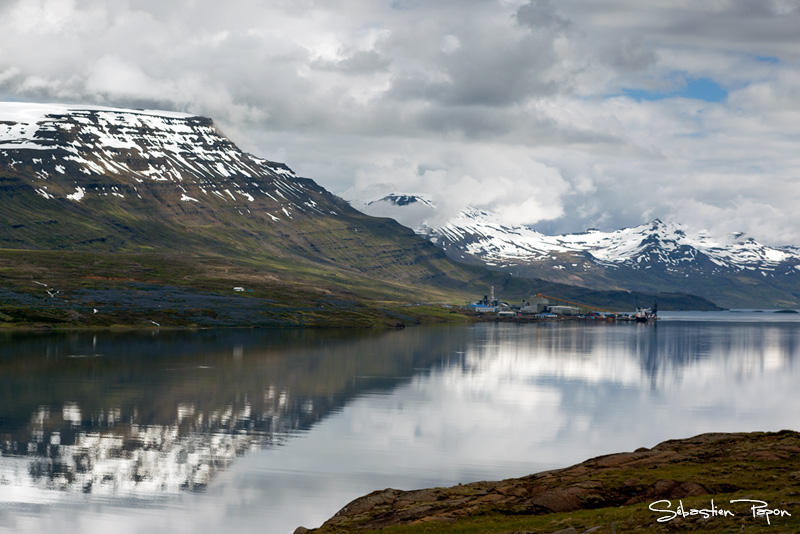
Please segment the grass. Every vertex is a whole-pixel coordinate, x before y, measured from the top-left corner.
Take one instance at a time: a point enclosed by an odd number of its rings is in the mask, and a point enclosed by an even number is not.
[[[640,532],[668,533],[677,532],[700,532],[708,534],[750,533],[800,533],[800,502],[786,500],[786,493],[774,491],[760,491],[756,496],[751,492],[721,493],[712,496],[680,498],[685,511],[709,509],[713,498],[715,508],[731,510],[735,517],[710,517],[705,519],[699,515],[683,518],[679,516],[667,523],[658,523],[658,518],[669,514],[657,514],[648,508],[650,503],[537,516],[496,514],[491,512],[452,523],[430,523],[388,527],[378,530],[358,530],[362,534],[483,534],[551,533],[571,527],[579,533],[589,531],[600,534],[615,532],[621,534]],[[742,503],[730,504],[735,499],[758,499],[770,503],[770,507],[785,510],[790,513],[789,517],[772,518],[769,525],[764,518],[753,518],[748,504]],[[671,509],[677,510],[678,500],[674,500]]]
[[[681,499],[685,510],[710,508],[712,498],[717,509],[724,508],[735,512],[735,517],[710,517],[706,520],[699,515],[683,518],[679,517],[667,523],[659,523],[657,519],[666,515],[651,512],[646,504],[551,514],[544,516],[512,516],[490,513],[452,523],[432,523],[416,525],[388,527],[380,530],[363,530],[359,533],[404,534],[479,534],[550,533],[571,527],[579,533],[589,530],[594,533],[602,534],[614,532],[621,534],[640,532],[669,533],[676,532],[700,532],[708,534],[751,533],[800,533],[800,506],[796,503],[787,503],[785,494],[774,492],[759,492],[757,498],[750,491]],[[730,500],[755,498],[768,502],[774,508],[784,509],[791,513],[790,517],[772,518],[769,525],[764,518],[753,518],[748,504],[731,504]],[[677,509],[678,502],[674,501],[672,509]]]
[[[408,317],[425,324],[448,323],[470,323],[476,321],[476,317],[464,313],[460,308],[448,304],[438,305],[413,304],[403,306],[389,305],[383,308],[390,316],[396,316],[401,318]]]
[[[109,327],[114,325],[151,326],[153,321],[162,326],[230,326],[235,325],[337,327],[396,326],[421,322],[459,321],[464,319],[435,306],[403,308],[415,302],[465,303],[469,295],[459,291],[386,280],[310,263],[260,257],[234,260],[226,256],[155,253],[104,253],[92,251],[37,251],[0,249],[0,299],[0,328],[37,327]],[[234,292],[233,287],[244,287],[244,292]]]

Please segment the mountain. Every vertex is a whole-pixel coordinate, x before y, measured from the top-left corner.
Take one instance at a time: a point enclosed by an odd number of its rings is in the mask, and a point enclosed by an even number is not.
[[[768,247],[738,232],[721,238],[701,233],[691,233],[680,224],[655,220],[645,225],[608,232],[591,229],[582,233],[548,236],[526,226],[511,227],[499,223],[496,214],[469,207],[442,226],[431,228],[420,227],[416,229],[442,248],[450,257],[460,261],[484,265],[516,275],[597,288],[666,292],[678,291],[697,294],[724,306],[738,308],[761,307],[795,307],[800,305],[800,250],[796,247]]]
[[[61,323],[78,313],[82,323],[114,324],[132,321],[119,310],[139,309],[135,317],[158,323],[242,324],[241,310],[249,309],[248,322],[272,324],[329,324],[330,310],[338,310],[345,324],[371,324],[384,315],[356,305],[360,299],[447,301],[473,293],[467,288],[488,273],[455,265],[442,252],[392,220],[368,217],[308,179],[300,178],[287,166],[246,154],[221,134],[210,119],[183,114],[97,107],[4,103],[0,105],[0,277],[0,303],[13,307],[1,312],[20,321],[37,309],[34,320]],[[141,293],[156,295],[155,287],[169,298],[159,305],[155,296],[143,304]],[[144,314],[156,306],[175,313]],[[226,309],[224,316],[211,317],[218,309]],[[233,287],[241,288],[244,295],[232,295]]]
[[[435,209],[435,205],[431,201],[420,195],[416,194],[397,194],[393,193],[377,200],[368,202],[367,206],[377,205],[382,203],[388,205],[401,207],[419,204],[422,206]]]
[[[363,216],[310,180],[299,178],[287,166],[245,154],[217,131],[210,119],[174,114],[97,108],[73,109],[56,106],[4,106],[0,115],[25,118],[20,122],[0,121],[0,155],[4,162],[0,247],[8,248],[115,251],[147,250],[156,245],[179,250],[212,248],[223,254],[269,254],[307,258],[317,262],[339,263],[356,244],[371,247],[371,254],[362,260],[361,271],[390,270],[396,262],[413,263],[439,257],[437,252],[409,236],[407,241],[409,262],[397,256],[396,244],[389,248],[366,242],[380,233],[403,234],[404,230],[390,221],[379,221]]]
[[[437,213],[437,207],[431,200],[420,194],[412,193],[393,193],[374,200],[356,200],[350,201],[357,209],[372,216],[392,218],[404,226],[414,228],[418,221],[424,220],[433,213]],[[423,229],[417,229],[417,233],[424,233]]]
[[[285,165],[244,153],[218,130],[210,119],[185,114],[97,107],[0,102],[0,323],[100,326],[140,324],[218,326],[243,325],[337,325],[403,324],[426,312],[405,307],[408,302],[464,302],[486,293],[491,284],[506,298],[525,298],[539,289],[541,281],[521,279],[452,261],[443,251],[392,219],[367,216],[310,180],[299,177]],[[620,292],[611,300],[631,306]],[[602,294],[596,304],[608,303],[608,294]],[[572,288],[552,288],[565,296]],[[433,316],[449,315],[439,309]]]

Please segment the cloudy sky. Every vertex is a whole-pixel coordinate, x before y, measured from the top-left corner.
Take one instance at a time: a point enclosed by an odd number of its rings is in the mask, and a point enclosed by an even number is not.
[[[237,0],[0,0],[0,99],[159,108],[207,115],[243,149],[286,164],[348,200],[377,198],[392,192],[425,193],[439,205],[442,217],[468,205],[497,210],[507,224],[529,224],[547,233],[632,226],[658,217],[714,232],[743,231],[768,244],[800,244],[800,60],[800,0]]]

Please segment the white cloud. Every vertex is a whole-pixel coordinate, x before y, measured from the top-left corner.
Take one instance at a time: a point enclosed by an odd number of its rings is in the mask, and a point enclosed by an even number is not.
[[[799,131],[800,53],[795,43],[800,7],[798,0],[691,2],[500,0],[377,3],[369,0],[278,2],[187,0],[172,2],[111,3],[98,0],[15,0],[0,4],[0,98],[169,108],[212,116],[245,150],[285,162],[334,191],[354,197],[411,189],[434,196],[449,211],[466,201],[501,209],[509,222],[534,223],[546,231],[576,231],[592,225],[608,229],[640,223],[646,217],[682,217],[710,228],[719,216],[748,212],[729,223],[770,244],[800,243],[800,225],[790,215],[799,197],[796,146]],[[700,79],[712,80],[729,95],[718,103],[676,97],[648,100],[647,91],[677,91]]]
[[[422,210],[423,220],[419,221],[432,226],[443,223],[468,205],[497,211],[504,223],[511,225],[530,223],[560,217],[563,213],[562,196],[571,187],[555,168],[549,167],[532,158],[527,148],[503,145],[495,146],[477,144],[465,149],[462,144],[439,145],[428,147],[418,142],[412,151],[414,159],[392,159],[388,153],[385,162],[377,161],[367,169],[358,172],[353,187],[344,193],[345,197],[372,200],[390,193],[420,193],[433,197],[437,207],[435,215]],[[410,225],[412,221],[402,221]]]

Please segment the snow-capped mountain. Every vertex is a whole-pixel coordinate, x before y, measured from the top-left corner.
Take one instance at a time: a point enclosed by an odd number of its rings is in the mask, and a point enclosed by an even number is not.
[[[413,228],[417,234],[425,234],[425,228],[419,228],[415,226],[419,220],[424,220],[431,214],[436,212],[437,205],[423,195],[416,193],[392,193],[381,198],[372,200],[354,200],[350,203],[357,209],[367,214],[377,217],[388,217],[396,220],[405,226]]]
[[[497,215],[488,211],[470,207],[441,225],[428,226],[420,220],[435,220],[435,203],[418,195],[391,195],[379,200],[377,204],[394,204],[396,212],[410,205],[424,206],[428,211],[411,223],[401,220],[440,247],[452,258],[464,262],[480,264],[516,275],[599,288],[639,291],[675,291],[695,293],[727,307],[776,306],[797,306],[800,302],[800,247],[768,247],[740,233],[715,237],[705,232],[692,232],[681,224],[656,220],[639,226],[608,232],[591,229],[581,233],[558,235],[545,235],[528,226],[509,226],[501,224]]]
[[[403,218],[380,210],[418,211],[434,222],[438,207],[420,194],[392,194],[366,207],[365,211],[385,218],[368,217],[309,179],[297,177],[287,166],[244,153],[218,131],[210,119],[186,114],[87,106],[15,103],[0,104],[0,251],[63,251],[73,255],[76,266],[90,260],[96,265],[100,254],[121,252],[222,258],[214,262],[243,262],[250,266],[266,266],[280,284],[300,272],[317,278],[323,286],[333,280],[358,281],[366,291],[386,287],[385,281],[460,288],[489,276],[483,271],[462,268],[449,261],[441,250],[386,217]],[[484,263],[482,248],[498,252],[516,241],[500,237],[529,230],[494,227],[473,217],[467,225],[433,225],[417,229],[433,238],[452,257]],[[596,285],[578,265],[595,265],[592,273],[613,263],[596,248],[590,253],[578,250],[563,252],[544,250],[563,264],[540,278],[554,279],[553,272],[573,267],[580,277],[555,280],[593,287],[628,288],[601,276]],[[505,271],[527,275],[526,268],[548,266],[542,261],[528,261],[538,249],[531,241],[525,262],[521,250],[513,265],[504,255],[487,256],[487,263],[506,262]],[[61,270],[60,280],[70,278],[76,286],[84,283],[76,270],[65,274],[57,261],[47,268]],[[466,247],[471,242],[483,243],[472,253]],[[190,277],[187,273],[174,273],[173,281]],[[568,262],[565,253],[585,258]],[[641,283],[640,288],[651,291],[659,287]],[[228,273],[227,266],[211,274]],[[150,268],[138,264],[143,273]]]
[[[291,218],[293,213],[319,210],[308,198],[304,185],[288,167],[243,153],[230,141],[218,133],[210,119],[185,114],[97,107],[77,107],[48,104],[0,103],[0,154],[6,163],[5,175],[25,177],[38,195],[47,200],[61,199],[81,204],[97,197],[142,198],[142,191],[157,186],[161,195],[174,191],[180,204],[201,206],[213,197],[235,206],[242,215],[260,198],[273,206],[266,212],[273,220]]]
[[[582,254],[597,263],[609,267],[625,266],[635,269],[652,268],[659,265],[667,269],[685,267],[695,264],[710,265],[710,273],[743,270],[757,270],[772,275],[782,267],[796,270],[800,262],[800,253],[791,247],[777,248],[763,245],[739,233],[714,238],[706,233],[689,234],[683,225],[655,220],[645,225],[608,232],[590,229],[582,233],[549,236],[540,233],[527,226],[510,227],[497,223],[497,217],[486,211],[468,208],[445,225],[429,232],[444,247],[457,249],[462,253],[497,265],[508,266],[556,260],[553,255]]]
[[[430,200],[419,194],[410,193],[406,194],[392,193],[382,198],[377,200],[367,202],[366,206],[376,206],[383,204],[391,206],[396,206],[400,207],[413,205],[417,204],[426,207],[434,209],[436,208],[435,204]]]

